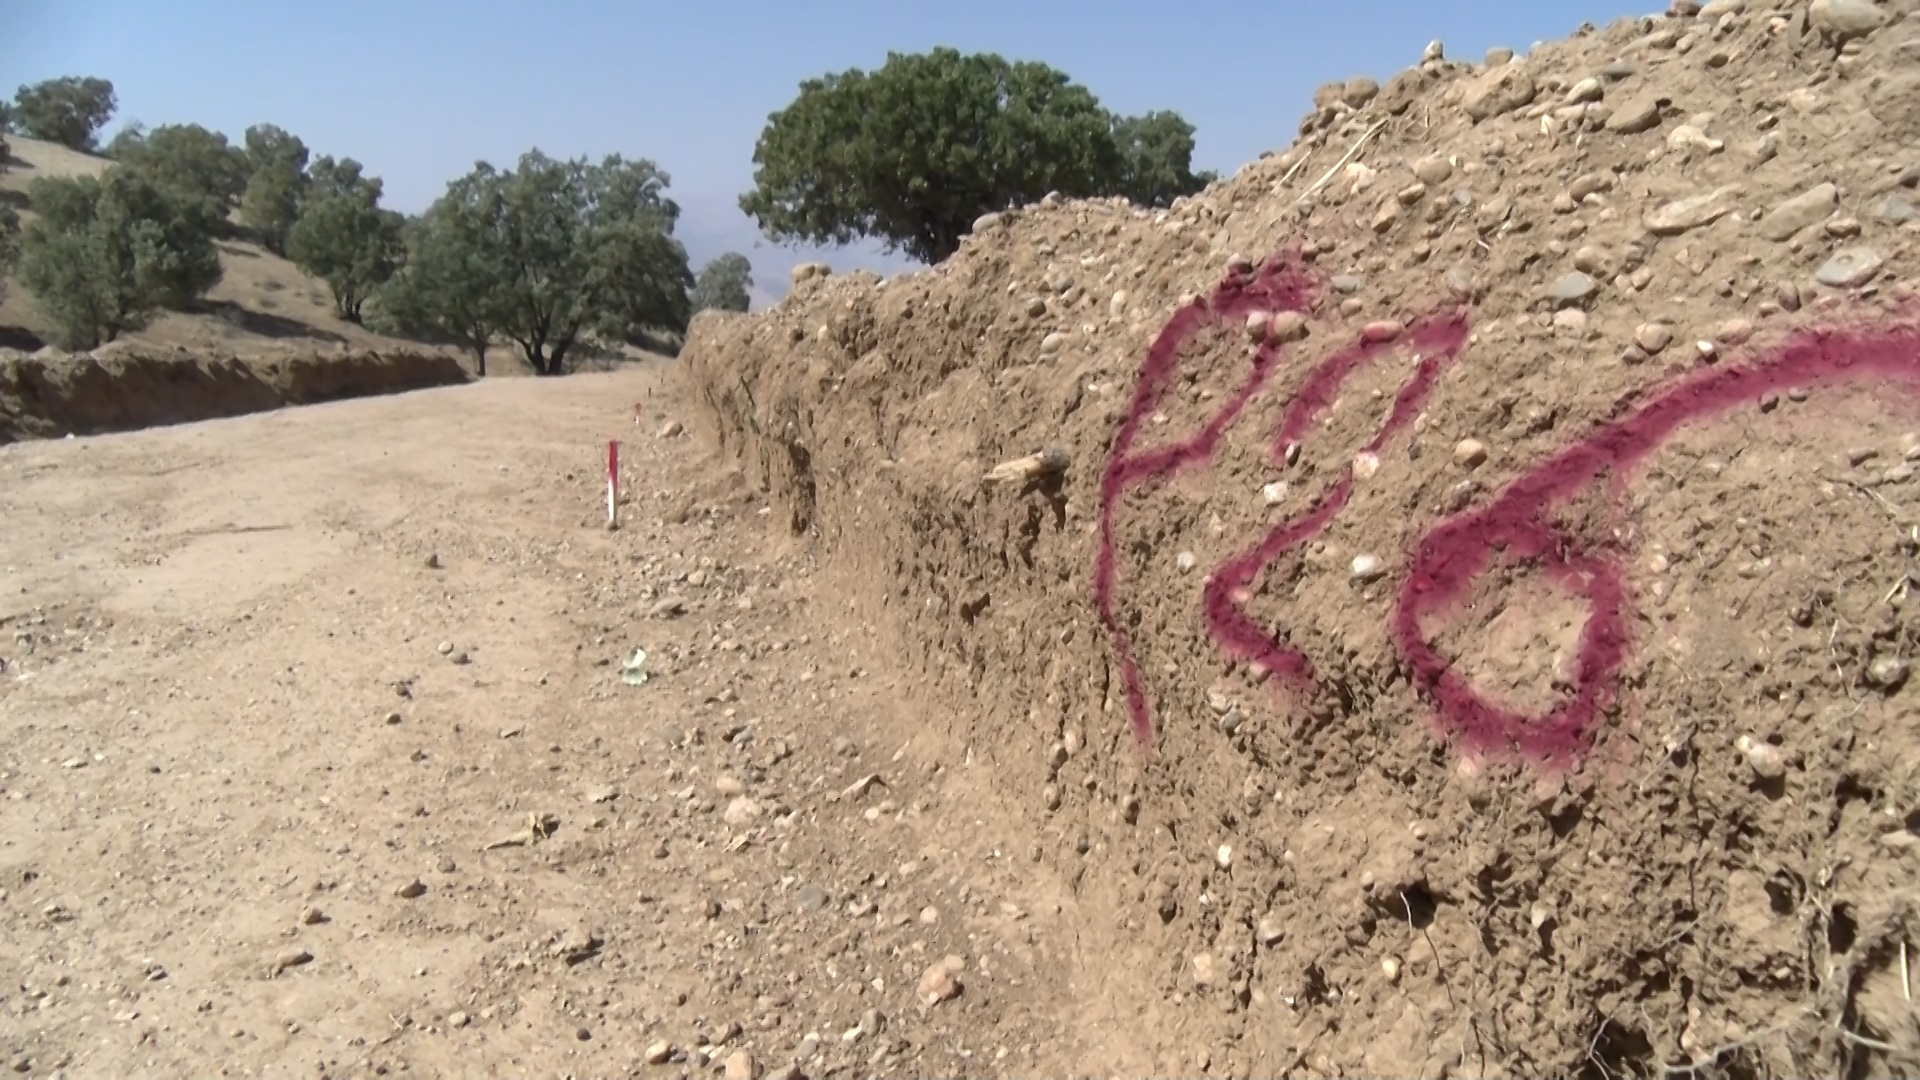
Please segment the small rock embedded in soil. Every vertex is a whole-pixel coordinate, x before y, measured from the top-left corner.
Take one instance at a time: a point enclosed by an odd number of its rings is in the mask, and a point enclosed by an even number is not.
[[[950,955],[928,967],[918,982],[916,991],[919,1001],[925,1006],[930,1008],[957,997],[963,989],[958,977],[964,970],[964,962],[959,956]]]
[[[1756,776],[1764,780],[1774,780],[1784,776],[1786,769],[1786,757],[1779,747],[1743,734],[1736,741],[1736,747],[1743,755],[1749,767]]]
[[[1468,438],[1457,443],[1453,454],[1455,462],[1460,466],[1471,469],[1483,464],[1487,458],[1487,448],[1479,440]]]
[[[1909,664],[1900,658],[1889,656],[1881,656],[1874,659],[1868,666],[1866,673],[1866,681],[1876,688],[1891,692],[1900,688],[1907,679],[1909,672]]]
[[[394,896],[404,899],[415,899],[427,893],[427,887],[417,878],[395,889]]]
[[[1577,270],[1559,277],[1548,287],[1547,294],[1548,298],[1559,304],[1579,304],[1591,297],[1599,289],[1599,282],[1588,274]]]
[[[650,1065],[661,1065],[667,1063],[673,1055],[673,1045],[661,1039],[650,1045],[645,1054],[645,1062]]]
[[[462,1011],[456,1011],[448,1015],[447,1022],[450,1027],[457,1029],[466,1027],[470,1021],[469,1015]]]
[[[1774,241],[1785,241],[1798,232],[1828,218],[1838,203],[1838,189],[1833,183],[1822,183],[1801,194],[1793,197],[1778,205],[1761,219],[1757,229],[1763,238]]]
[[[1884,263],[1882,257],[1872,248],[1861,246],[1843,249],[1826,261],[1815,273],[1815,280],[1820,284],[1836,288],[1853,288],[1866,284],[1880,270]]]
[[[757,1062],[748,1051],[740,1050],[729,1056],[724,1067],[724,1080],[757,1080],[758,1074]]]
[[[1351,566],[1351,573],[1354,578],[1362,582],[1370,582],[1379,578],[1385,573],[1384,565],[1378,557],[1368,553],[1364,553],[1353,558]]]
[[[1657,354],[1666,349],[1673,339],[1673,330],[1663,323],[1651,322],[1642,324],[1635,329],[1634,336],[1634,343],[1650,355]]]

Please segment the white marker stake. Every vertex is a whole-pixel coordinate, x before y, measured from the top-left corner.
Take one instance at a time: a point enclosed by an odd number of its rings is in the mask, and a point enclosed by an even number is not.
[[[610,529],[617,527],[618,446],[617,440],[610,440],[608,447],[607,470],[607,499],[608,525]]]

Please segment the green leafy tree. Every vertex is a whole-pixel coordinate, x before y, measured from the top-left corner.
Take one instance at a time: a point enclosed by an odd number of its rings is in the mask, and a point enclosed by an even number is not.
[[[692,309],[696,312],[709,309],[738,312],[748,311],[750,304],[751,265],[746,257],[738,253],[728,252],[717,257],[704,266],[697,277],[691,298]]]
[[[216,203],[165,187],[137,169],[111,169],[99,177],[36,180],[29,192],[35,219],[23,233],[18,277],[56,326],[59,343],[68,348],[91,348],[145,325],[158,308],[186,308],[220,280],[221,268],[214,240],[220,221]]]
[[[64,77],[18,88],[10,121],[27,137],[57,143],[79,151],[93,151],[97,133],[115,113],[118,104],[112,82],[97,78]]]
[[[314,163],[297,218],[287,234],[286,253],[301,269],[328,282],[337,314],[348,321],[360,323],[365,301],[398,270],[404,251],[403,216],[378,206],[382,188],[379,179],[364,177],[358,163],[346,158],[339,162],[325,156]]]
[[[1197,192],[1218,178],[1213,172],[1193,173],[1191,167],[1195,127],[1172,111],[1154,111],[1138,117],[1117,117],[1113,126],[1113,134],[1123,160],[1119,192],[1138,205],[1164,207],[1176,197]]]
[[[478,376],[487,376],[487,355],[497,331],[505,277],[491,260],[488,239],[499,225],[489,216],[495,207],[483,204],[481,186],[470,178],[450,184],[448,192],[420,217],[406,226],[407,257],[401,270],[376,292],[368,323],[383,332],[456,343],[473,355]]]
[[[771,117],[755,148],[755,189],[740,198],[740,207],[776,239],[839,243],[870,236],[928,263],[950,256],[979,214],[1040,198],[1053,190],[1076,198],[1120,194],[1156,202],[1199,187],[1177,140],[1139,140],[1086,89],[1047,65],[940,48],[926,54],[892,54],[877,72],[848,71],[802,82],[798,98]],[[1157,146],[1178,160],[1133,163],[1122,146],[1123,137],[1144,152]],[[1158,136],[1168,127],[1164,112],[1136,122]],[[1128,190],[1130,176],[1145,184],[1137,194]]]
[[[164,186],[212,199],[223,208],[230,208],[239,200],[247,182],[247,155],[242,148],[230,144],[225,136],[196,124],[163,125],[141,133],[134,124],[124,129],[108,144],[107,155],[127,167],[143,170]]]
[[[513,171],[500,171],[485,163],[455,182],[427,214],[402,283],[394,289],[396,319],[449,334],[480,326],[513,340],[537,374],[554,375],[567,371],[569,354],[587,333],[628,341],[647,328],[684,329],[690,314],[688,291],[693,282],[684,247],[671,235],[679,209],[664,193],[670,179],[651,162],[610,156],[596,166],[585,159],[556,161],[536,150],[523,155]]]
[[[300,201],[305,187],[309,151],[300,139],[273,125],[256,125],[246,130],[245,138],[248,178],[240,203],[241,218],[258,236],[263,245],[277,254],[284,254],[288,233],[299,216]]]
[[[0,302],[6,298],[6,280],[18,260],[20,224],[17,214],[10,205],[0,202]]]

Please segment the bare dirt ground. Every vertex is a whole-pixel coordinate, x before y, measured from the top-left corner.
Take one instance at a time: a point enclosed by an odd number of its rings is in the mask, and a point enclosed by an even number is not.
[[[1075,916],[1064,891],[984,794],[970,752],[921,720],[940,706],[866,668],[879,645],[842,625],[845,603],[817,581],[784,527],[685,437],[667,437],[668,367],[560,380],[494,382],[128,434],[0,447],[0,1052],[20,1076],[478,1076],[1063,1074],[1094,1051],[1075,1037],[1074,1001],[1102,1009],[1109,987],[1076,985]],[[606,439],[626,439],[624,528],[604,529],[602,467]],[[1126,1044],[1100,1025],[1098,1058],[1127,1061]],[[621,662],[643,647],[648,682],[626,685]]]

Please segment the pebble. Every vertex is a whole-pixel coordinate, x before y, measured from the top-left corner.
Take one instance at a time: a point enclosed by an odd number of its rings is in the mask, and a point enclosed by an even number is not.
[[[798,906],[802,911],[818,911],[828,903],[828,896],[824,889],[815,884],[807,884],[798,891],[796,898]]]
[[[684,433],[685,429],[682,422],[674,420],[663,426],[659,433],[659,438],[664,439],[676,438]]]
[[[1909,666],[1906,661],[1890,656],[1881,656],[1870,662],[1866,672],[1866,679],[1869,684],[1878,688],[1889,691],[1897,690],[1905,681],[1909,672]]]
[[[443,874],[449,874],[455,872],[457,868],[456,861],[449,856],[442,855],[436,862],[436,871]]]
[[[1025,307],[1025,312],[1029,317],[1038,318],[1044,316],[1047,311],[1047,304],[1044,299],[1036,296],[1029,299]]]
[[[299,916],[299,922],[303,925],[318,925],[326,920],[324,913],[317,907],[310,906],[303,909]]]
[[[1439,39],[1432,39],[1423,51],[1422,61],[1426,63],[1438,62],[1443,59],[1445,54],[1443,42]]]
[[[661,1065],[667,1063],[673,1054],[673,1046],[662,1039],[650,1045],[645,1053],[645,1059],[648,1065]]]
[[[714,789],[719,796],[731,798],[744,794],[745,788],[741,781],[731,775],[723,775],[714,781]]]
[[[1430,186],[1436,186],[1448,180],[1453,175],[1453,166],[1446,157],[1437,154],[1421,158],[1413,163],[1412,172],[1418,180]]]
[[[742,796],[731,800],[723,813],[723,819],[729,826],[742,827],[758,819],[762,812],[762,807],[752,799]]]
[[[1383,975],[1389,983],[1397,983],[1401,967],[1400,961],[1396,957],[1389,956],[1382,959],[1381,968]]]
[[[449,641],[442,641],[437,647],[438,653],[443,656],[450,656],[455,648],[454,644]]]
[[[1853,288],[1867,283],[1883,266],[1885,260],[1873,249],[1862,245],[1839,250],[1819,268],[1814,275],[1816,282],[1835,288]]]
[[[924,1006],[933,1007],[958,996],[963,988],[958,977],[965,969],[964,961],[959,956],[949,955],[929,966],[919,980],[916,989],[917,997]]]
[[[271,969],[275,973],[310,963],[314,958],[310,951],[302,948],[297,948],[278,952],[271,964]]]
[[[747,1050],[739,1050],[728,1057],[724,1067],[724,1080],[757,1080],[758,1070],[756,1061]]]
[[[1608,120],[1606,126],[1608,130],[1617,134],[1635,134],[1647,131],[1660,123],[1662,109],[1662,93],[1647,91],[1630,98],[1619,107]]]
[[[1191,962],[1193,971],[1192,975],[1195,985],[1202,987],[1211,987],[1219,985],[1223,981],[1225,973],[1219,961],[1212,954],[1202,953],[1194,956]]]
[[[1524,66],[1508,64],[1497,67],[1467,84],[1462,97],[1462,106],[1471,120],[1476,123],[1505,114],[1532,104],[1537,94],[1537,86]]]
[[[818,1035],[814,1033],[810,1033],[802,1038],[795,1050],[794,1057],[797,1062],[806,1062],[815,1056],[818,1051],[821,1041]]]
[[[1284,936],[1285,921],[1278,913],[1269,912],[1260,917],[1256,924],[1256,937],[1261,944],[1270,946],[1281,940]]]
[[[1553,325],[1556,330],[1565,331],[1576,337],[1585,336],[1589,323],[1586,312],[1578,308],[1566,308],[1555,313],[1553,317]]]
[[[1887,25],[1890,18],[1889,14],[1870,0],[1814,0],[1808,9],[1810,25],[1830,33],[1838,43],[1869,35]]]
[[[1342,92],[1342,102],[1355,108],[1361,107],[1374,99],[1381,89],[1377,81],[1368,76],[1356,76],[1345,83]]]
[[[1781,203],[1763,217],[1758,226],[1758,231],[1763,238],[1776,242],[1789,239],[1796,233],[1829,217],[1838,202],[1838,188],[1827,181]]]
[[[1754,329],[1752,323],[1746,319],[1734,318],[1723,321],[1715,330],[1714,338],[1719,344],[1738,345],[1750,339]]]
[[[1671,202],[1646,213],[1643,220],[1647,230],[1659,236],[1677,235],[1701,227],[1737,210],[1736,198],[1741,190],[1740,185],[1725,185],[1710,192]]]
[[[466,1027],[470,1021],[469,1015],[462,1011],[456,1011],[448,1015],[447,1022],[450,1026],[457,1029]]]
[[[1566,95],[1565,100],[1567,104],[1583,104],[1601,100],[1604,96],[1604,86],[1597,77],[1585,77],[1576,82]]]
[[[1916,218],[1920,213],[1911,202],[1898,196],[1889,196],[1874,208],[1874,216],[1879,220],[1893,224],[1902,224]]]
[[[1561,276],[1550,284],[1546,294],[1548,298],[1562,305],[1583,303],[1599,289],[1599,283],[1593,276],[1581,271],[1573,271]]]
[[[1634,333],[1634,343],[1649,354],[1658,354],[1670,344],[1673,338],[1672,329],[1665,324],[1654,322],[1639,324]]]
[[[443,565],[438,553],[430,553],[425,560],[425,566],[429,569],[441,569]]]
[[[1377,320],[1366,324],[1361,330],[1361,340],[1366,343],[1378,343],[1396,340],[1404,331],[1402,324],[1394,320]]]
[[[590,1041],[592,1037],[591,1030],[583,1026],[576,1029],[575,1038],[580,1041]]]
[[[1457,464],[1469,469],[1475,468],[1484,463],[1487,457],[1487,450],[1484,444],[1476,439],[1469,438],[1459,441],[1455,446],[1453,456]]]
[[[1786,757],[1779,747],[1743,734],[1736,741],[1736,747],[1744,757],[1749,767],[1757,777],[1767,780],[1779,779],[1786,772]]]
[[[981,215],[974,220],[971,231],[975,233],[982,233],[997,226],[1002,220],[1002,215],[997,212],[990,212]]]
[[[1044,354],[1057,352],[1068,339],[1067,335],[1061,332],[1055,331],[1047,334],[1042,340],[1039,350]]]
[[[418,878],[396,888],[394,895],[403,899],[415,899],[427,893],[427,888]]]
[[[1353,578],[1362,582],[1369,582],[1377,579],[1385,573],[1383,562],[1376,556],[1368,553],[1364,553],[1354,557],[1351,563],[1351,573]]]
[[[1281,342],[1290,342],[1300,340],[1308,335],[1308,323],[1304,314],[1296,311],[1282,311],[1273,313],[1268,324],[1268,331],[1272,339]]]
[[[1485,58],[1486,67],[1495,68],[1505,66],[1513,61],[1515,54],[1513,49],[1503,46],[1498,46],[1488,49]]]
[[[1191,551],[1182,550],[1176,557],[1177,568],[1183,573],[1189,572],[1194,569],[1197,564],[1197,556]]]
[[[1261,490],[1263,499],[1267,505],[1272,506],[1280,504],[1287,498],[1289,487],[1287,481],[1274,481],[1263,486]]]
[[[455,665],[467,665],[470,661],[469,654],[464,650],[460,650],[456,649],[448,656],[448,660]]]
[[[1824,230],[1829,236],[1839,239],[1845,239],[1857,236],[1862,230],[1862,226],[1858,219],[1849,216],[1829,219],[1824,225]]]

